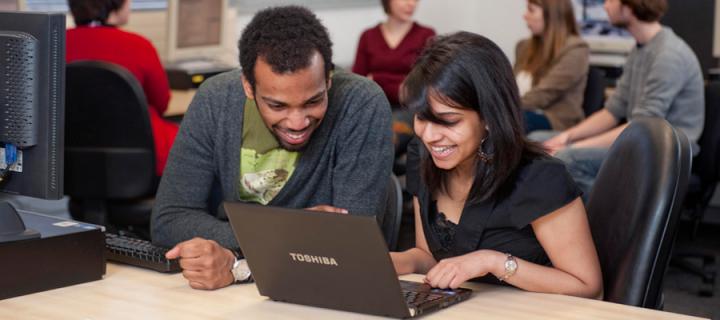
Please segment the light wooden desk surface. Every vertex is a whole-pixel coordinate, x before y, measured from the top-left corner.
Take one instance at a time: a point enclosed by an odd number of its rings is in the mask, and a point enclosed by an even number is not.
[[[168,275],[133,267],[108,263],[107,272],[103,280],[4,300],[0,300],[0,319],[215,319],[339,319],[343,318],[362,319],[372,319],[377,317],[272,301],[259,295],[254,284],[235,285],[215,291],[202,291],[191,289],[180,274]],[[422,319],[596,319],[692,319],[688,316],[586,299],[557,295],[531,293],[511,288],[479,284],[466,285],[475,290],[472,298],[443,310],[425,315]],[[422,276],[413,275],[402,278],[410,280],[420,280]]]
[[[173,116],[182,115],[186,112],[189,105],[195,95],[196,89],[190,89],[186,90],[171,90],[171,95],[168,107],[165,112],[163,116]]]

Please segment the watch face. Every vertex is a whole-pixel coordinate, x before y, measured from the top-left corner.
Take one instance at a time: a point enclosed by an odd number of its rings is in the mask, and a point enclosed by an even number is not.
[[[238,281],[240,281],[247,280],[250,276],[251,274],[249,270],[241,270],[237,272],[236,273],[236,277]]]
[[[505,263],[505,270],[509,272],[512,272],[516,270],[517,268],[517,262],[513,259],[507,259]]]
[[[232,273],[236,281],[245,281],[249,279],[251,275],[251,272],[248,266],[246,261],[243,258],[242,260],[238,260],[238,261],[232,270]]]

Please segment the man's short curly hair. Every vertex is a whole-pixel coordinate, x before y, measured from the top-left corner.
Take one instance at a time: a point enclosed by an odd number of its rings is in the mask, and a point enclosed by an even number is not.
[[[272,68],[275,73],[285,73],[292,72],[309,67],[314,52],[319,52],[323,59],[326,77],[329,77],[330,72],[333,68],[332,57],[332,44],[327,30],[310,10],[299,6],[284,6],[268,8],[258,12],[244,30],[239,42],[239,57],[244,76],[254,89],[256,82],[254,70],[258,57],[262,57]]]

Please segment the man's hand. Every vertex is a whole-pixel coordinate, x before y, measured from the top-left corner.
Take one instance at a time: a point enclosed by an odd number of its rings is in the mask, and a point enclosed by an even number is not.
[[[348,214],[348,210],[331,206],[329,205],[319,205],[305,209],[307,210],[314,211],[331,213],[342,214]]]
[[[166,253],[166,258],[171,259],[175,259],[179,258],[179,265],[183,270],[182,274],[188,281],[190,286],[195,289],[213,290],[227,286],[234,282],[234,278],[231,271],[235,258],[231,251],[222,247],[214,241],[200,238],[195,238],[190,240],[180,243]]]
[[[567,130],[563,132],[548,140],[543,143],[543,146],[547,149],[549,154],[554,155],[558,152],[566,148],[571,142],[570,135]]]

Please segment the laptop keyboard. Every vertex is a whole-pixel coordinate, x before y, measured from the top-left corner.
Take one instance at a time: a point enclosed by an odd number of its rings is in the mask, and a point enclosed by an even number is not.
[[[440,299],[450,294],[454,294],[454,290],[446,290],[433,288],[428,285],[423,283],[401,280],[400,282],[403,293],[409,306],[417,306]]]
[[[150,241],[108,233],[106,233],[106,247],[105,254],[106,260],[118,262],[140,267],[146,268],[165,273],[176,273],[182,271],[177,260],[169,260],[164,256],[168,249],[153,245]]]
[[[410,306],[417,306],[426,303],[441,299],[443,295],[431,293],[423,292],[404,291],[403,293],[406,299],[406,303]]]

